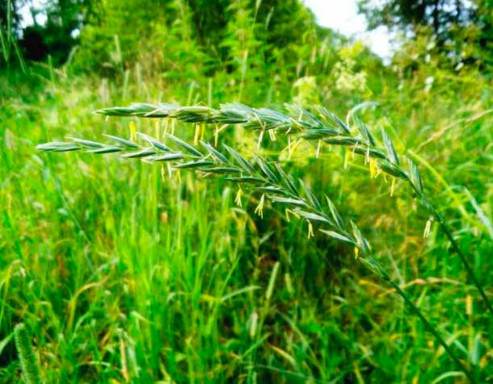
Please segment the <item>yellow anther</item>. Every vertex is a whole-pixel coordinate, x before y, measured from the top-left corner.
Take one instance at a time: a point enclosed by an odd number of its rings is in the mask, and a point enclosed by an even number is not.
[[[129,129],[130,127],[130,139],[131,141],[135,141],[136,137],[137,128],[135,123],[136,122],[132,121],[130,123]]]
[[[235,199],[235,202],[237,206],[242,207],[242,198],[243,192],[241,188],[242,187],[240,187],[237,192]]]
[[[262,218],[263,218],[263,210],[265,202],[265,194],[262,194],[260,201],[258,205],[255,210],[255,214],[256,214]]]

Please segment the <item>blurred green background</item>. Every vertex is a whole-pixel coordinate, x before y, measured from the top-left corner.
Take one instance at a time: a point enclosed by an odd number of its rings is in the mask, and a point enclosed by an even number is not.
[[[391,59],[382,60],[361,42],[317,24],[311,11],[299,0],[0,0],[0,383],[20,382],[21,371],[11,332],[18,322],[27,324],[46,383],[465,383],[465,378],[393,292],[354,262],[353,249],[318,237],[309,239],[305,222],[286,219],[283,212],[266,208],[263,219],[254,214],[259,196],[244,196],[243,207],[235,206],[236,185],[201,180],[187,172],[180,181],[162,177],[160,166],[82,154],[52,155],[35,152],[36,144],[72,136],[98,140],[103,133],[129,136],[131,121],[143,132],[159,135],[167,122],[158,120],[105,119],[91,112],[99,108],[138,101],[209,105],[238,101],[257,107],[295,103],[308,108],[320,103],[343,118],[352,107],[369,100],[380,105],[358,112],[373,132],[383,127],[391,134],[398,152],[413,158],[421,169],[426,190],[449,224],[488,294],[493,295],[493,223],[493,105],[493,2],[489,0],[362,0],[357,3],[370,28],[386,27],[396,41]],[[392,196],[390,183],[382,177],[371,179],[363,160],[352,159],[346,167],[344,154],[338,147],[316,159],[314,147],[305,146],[285,165],[292,175],[306,181],[317,196],[331,195],[344,217],[355,221],[372,243],[374,255],[387,268],[481,382],[493,382],[493,323],[446,239],[433,223],[429,237],[422,236],[429,217],[406,187],[398,183]],[[257,138],[245,130],[230,127],[220,135],[248,155],[255,151]],[[181,137],[193,137],[193,126],[177,125]],[[327,1],[327,7],[337,7],[338,1]],[[276,158],[273,147],[263,151]],[[213,130],[205,134],[212,141]]]

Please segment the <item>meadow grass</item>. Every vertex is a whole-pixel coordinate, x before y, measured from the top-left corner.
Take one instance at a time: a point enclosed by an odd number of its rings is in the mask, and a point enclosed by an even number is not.
[[[128,122],[113,119],[107,122],[90,112],[105,105],[127,104],[134,99],[171,100],[171,89],[145,86],[131,79],[125,84],[94,84],[86,79],[65,81],[63,73],[39,78],[45,84],[37,90],[18,84],[2,89],[2,165],[0,250],[2,257],[0,321],[3,339],[7,339],[19,321],[28,326],[45,382],[229,382],[233,380],[243,382],[460,382],[462,376],[415,317],[411,316],[386,285],[367,278],[366,268],[354,262],[353,250],[323,237],[308,239],[306,221],[285,221],[284,215],[266,207],[263,219],[251,214],[260,203],[255,196],[238,207],[234,203],[237,189],[221,181],[204,182],[184,172],[182,182],[162,178],[160,167],[87,155],[64,157],[41,156],[33,147],[56,137],[100,137],[102,133],[120,136],[129,130]],[[392,275],[411,297],[467,365],[487,381],[492,377],[490,345],[491,322],[471,286],[465,284],[466,276],[459,260],[449,256],[448,245],[433,225],[428,238],[422,236],[428,217],[399,182],[390,200],[390,185],[370,178],[363,158],[344,167],[344,156],[336,150],[315,160],[316,148],[301,146],[287,165],[289,171],[316,189],[327,191],[344,216],[355,220],[378,252],[374,258],[388,266]],[[465,120],[478,114],[477,106],[470,106],[451,119],[446,104],[438,111],[431,102],[424,102],[419,117],[397,109],[392,120],[409,127],[402,136],[397,135],[396,147],[405,146],[417,154],[428,188],[451,221],[459,246],[473,256],[472,268],[482,283],[491,280],[490,261],[484,257],[491,249],[487,226],[493,204],[486,177],[491,161],[476,142],[487,143],[492,136],[482,120],[461,123],[456,131],[444,130],[444,140],[433,141],[420,150],[419,130],[426,132],[423,122],[431,118],[446,127],[461,115]],[[8,342],[2,349],[2,381],[13,382],[21,376],[13,342]],[[205,84],[190,96],[188,90],[174,97],[177,104],[207,99],[208,89]],[[157,122],[136,120],[137,130],[154,135]],[[462,190],[443,186],[466,185],[479,204],[476,210]],[[174,133],[193,141],[194,131],[179,123]],[[244,135],[244,151],[257,147],[257,137]],[[464,134],[464,140],[456,141],[457,134]]]
[[[125,159],[143,159],[150,163],[166,163],[170,179],[174,174],[180,180],[181,170],[192,169],[205,177],[220,175],[226,180],[240,184],[236,200],[237,205],[242,206],[243,187],[253,185],[253,191],[262,194],[255,212],[262,218],[266,197],[272,202],[285,207],[287,221],[290,215],[307,221],[309,238],[315,236],[314,226],[322,226],[317,230],[333,239],[349,244],[354,247],[356,259],[394,288],[459,368],[472,383],[477,381],[405,292],[390,276],[388,272],[370,255],[370,246],[358,227],[351,220],[351,230],[347,227],[332,201],[325,194],[326,206],[322,205],[318,199],[301,180],[298,185],[283,169],[278,163],[271,164],[254,154],[252,163],[231,147],[224,146],[231,158],[227,157],[224,152],[207,143],[201,142],[204,151],[170,134],[166,134],[166,139],[180,148],[174,150],[166,144],[152,137],[137,132],[145,142],[146,146],[141,146],[134,141],[115,136],[107,136],[119,145],[107,144],[84,139],[72,138],[70,142],[53,142],[37,145],[38,150],[58,153],[84,150],[88,153],[98,155],[118,153]],[[399,168],[399,160],[389,137],[382,131],[387,150],[388,161],[378,169],[394,176],[408,179],[420,198],[438,218],[441,218],[424,196],[419,172],[413,163],[410,163],[410,174]],[[181,116],[185,121],[202,123],[201,117],[209,118],[208,108],[194,107],[179,108],[175,116]],[[330,130],[329,136],[335,136],[350,132],[349,127],[336,118],[332,116],[341,131],[324,127],[318,120],[315,131],[303,137],[315,137],[320,140]],[[362,148],[360,143],[352,150],[363,149],[362,153],[369,157],[371,153],[385,158],[383,154],[374,147],[375,142],[366,127],[360,125],[363,133],[366,137],[366,148]],[[247,109],[243,106],[236,106],[235,112],[223,111],[214,117],[215,121],[239,123],[249,124],[248,120],[243,121],[237,109]],[[277,117],[272,129],[282,128],[286,118],[271,111],[267,114]],[[272,296],[273,282],[280,264],[276,264],[267,289],[267,299]],[[272,120],[264,121],[257,115],[252,119],[264,129]],[[458,252],[470,274],[470,268],[459,249]],[[442,220],[442,225],[446,234],[451,237],[448,227]],[[114,108],[103,112],[114,115]],[[482,287],[477,285],[478,290],[484,295]],[[170,107],[166,106],[159,109],[167,111]],[[479,284],[473,274],[474,284]],[[162,168],[163,178],[166,171]],[[452,237],[452,243],[457,247]]]
[[[197,124],[214,124],[217,132],[232,124],[242,124],[245,128],[259,132],[258,144],[262,142],[263,136],[268,132],[272,141],[276,141],[275,135],[279,132],[288,136],[288,144],[285,150],[291,155],[300,144],[300,140],[313,141],[317,142],[317,157],[331,145],[347,147],[346,159],[357,154],[365,156],[365,162],[369,164],[371,178],[377,177],[383,172],[391,176],[393,189],[397,178],[410,185],[417,198],[430,215],[425,232],[425,238],[429,233],[432,220],[436,220],[449,241],[453,250],[459,257],[470,279],[476,287],[488,311],[493,319],[493,308],[490,301],[465,256],[459,247],[446,221],[430,201],[425,192],[421,176],[417,166],[410,158],[406,159],[408,164],[403,165],[395,149],[392,141],[384,129],[381,129],[381,139],[382,143],[379,147],[374,136],[363,122],[354,115],[357,110],[363,108],[364,104],[354,107],[348,114],[345,122],[323,107],[319,106],[311,107],[318,111],[317,115],[295,105],[286,105],[286,109],[291,112],[291,116],[278,111],[266,108],[255,109],[239,103],[222,105],[218,111],[209,107],[195,106],[181,107],[168,104],[153,105],[149,104],[134,104],[129,107],[116,107],[103,109],[97,112],[107,116],[132,116],[151,118],[167,118]],[[44,150],[63,151],[78,149],[73,143],[58,147],[40,147]],[[196,135],[201,134],[200,127],[196,127]],[[357,127],[351,131],[351,121]],[[353,133],[356,128],[359,134]],[[218,124],[224,124],[220,129]],[[105,153],[103,148],[100,152]]]

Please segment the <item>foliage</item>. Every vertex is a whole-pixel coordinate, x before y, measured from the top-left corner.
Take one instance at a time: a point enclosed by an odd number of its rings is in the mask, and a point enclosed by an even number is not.
[[[468,2],[463,0],[425,0],[416,2],[411,0],[388,0],[381,3],[377,3],[371,0],[364,0],[359,3],[361,11],[368,15],[370,22],[370,28],[374,28],[379,25],[384,24],[390,27],[398,26],[404,29],[407,28],[415,29],[419,26],[428,26],[432,27],[434,34],[448,38],[446,29],[455,24],[461,25],[469,23],[474,10]]]
[[[491,64],[492,60],[489,48],[492,42],[491,33],[493,22],[491,11],[492,5],[489,0],[477,0],[473,1],[457,0],[426,0],[417,2],[412,0],[388,0],[381,2],[370,0],[359,0],[359,10],[366,16],[369,22],[369,28],[373,29],[383,25],[407,36],[426,36],[430,44],[433,44],[437,53],[442,54],[442,62],[446,65],[450,62],[454,65],[469,65],[480,66],[482,70],[491,73]]]
[[[39,366],[31,344],[30,336],[24,324],[21,323],[16,326],[14,330],[15,340],[22,368],[23,380],[26,384],[41,384],[42,382]]]
[[[0,68],[4,65],[9,66],[10,63],[17,59],[20,66],[24,71],[24,63],[17,41],[16,30],[19,23],[19,17],[15,10],[19,3],[12,0],[8,0],[0,3],[0,54],[1,52]]]
[[[95,15],[95,11],[97,8],[98,0],[53,0],[48,2],[43,11],[46,21],[42,25],[37,22],[36,16],[37,10],[32,7],[34,24],[25,26],[22,30],[22,38],[19,44],[23,49],[25,59],[40,61],[45,60],[50,57],[54,64],[59,65],[64,63],[68,58],[73,48],[77,45],[78,41],[77,37],[84,25],[90,22]]]
[[[211,1],[168,1],[152,7],[144,1],[106,0],[81,31],[78,48],[63,66],[28,63],[25,73],[18,69],[14,47],[8,68],[0,72],[0,382],[20,382],[23,369],[13,337],[15,325],[24,322],[45,382],[226,383],[408,382],[441,383],[467,381],[443,347],[444,343],[477,382],[493,380],[491,317],[473,282],[475,278],[491,299],[493,223],[492,155],[493,92],[487,69],[487,53],[478,45],[479,33],[489,34],[477,21],[441,46],[429,26],[402,42],[388,66],[358,42],[316,26],[307,10],[291,2]],[[419,168],[424,194],[446,223],[451,239],[423,203],[406,177],[392,177],[381,168],[385,160],[359,153],[354,143],[345,145],[316,139],[306,110],[321,121],[324,129],[339,129],[314,107],[320,103],[340,116],[348,111],[350,134],[337,139],[368,141],[355,118],[363,121],[376,145],[372,148],[390,160],[382,129],[390,139],[405,175],[413,174],[408,158]],[[223,143],[253,166],[256,177],[266,179],[282,171],[294,186],[299,197],[279,195],[258,185],[225,180],[224,168],[241,167]],[[130,105],[137,100],[149,100],[154,111],[166,100],[174,115],[163,119],[131,117],[120,119],[89,113],[109,105]],[[171,154],[156,148],[159,142],[187,157],[169,165],[199,161],[169,134],[198,150],[215,174],[176,169],[152,158]],[[110,134],[98,144],[118,152],[106,155],[74,153],[67,157],[40,153],[34,147],[57,137],[83,153],[102,149],[78,138],[98,138]],[[221,113],[222,107],[212,108],[232,100],[243,102],[250,118],[240,124],[185,122]],[[371,253],[355,260],[354,246],[333,238],[334,234],[355,236],[350,222],[357,223],[361,235],[371,246]],[[293,132],[261,132],[256,115],[273,125],[288,120]],[[305,211],[334,222],[332,205],[344,220],[343,233],[330,224],[292,211]],[[446,51],[463,45],[466,57],[451,60]],[[377,264],[386,271],[389,281],[367,272]],[[142,105],[119,111],[148,113],[150,106]],[[454,241],[472,271],[453,250]],[[290,199],[304,201],[308,208],[296,207]],[[124,148],[124,142],[134,142],[140,149]],[[303,109],[284,108],[284,103],[301,105]],[[148,157],[142,149],[159,151]],[[195,7],[209,7],[202,15]],[[323,209],[312,211],[317,201]]]
[[[71,51],[78,42],[77,35],[86,23],[92,22],[97,12],[99,0],[48,0],[43,3],[43,8],[32,0],[5,0],[0,5],[0,26],[4,56],[9,56],[11,49],[7,43],[18,49],[18,56],[22,50],[22,56],[26,59],[40,61],[51,57],[52,62],[59,65],[66,61]],[[28,24],[25,17],[28,11],[32,19],[32,24]],[[38,20],[40,15],[47,20],[41,23]]]
[[[259,204],[255,211],[262,218],[266,198],[285,207],[287,216],[292,215],[306,220],[308,224],[308,237],[314,236],[314,226],[320,224],[327,229],[318,230],[333,239],[351,244],[355,249],[356,259],[394,288],[402,297],[449,355],[457,366],[473,384],[476,380],[434,328],[396,282],[392,281],[387,271],[370,256],[370,245],[356,225],[351,221],[351,233],[330,198],[326,195],[327,208],[322,205],[302,181],[297,188],[293,179],[288,176],[278,163],[270,164],[258,156],[254,156],[254,164],[232,148],[225,146],[232,158],[228,159],[224,153],[209,144],[200,142],[208,154],[203,153],[197,148],[172,135],[167,135],[171,142],[179,146],[179,150],[173,150],[167,145],[149,136],[141,134],[147,145],[143,148],[133,141],[114,136],[110,136],[118,145],[106,144],[83,139],[72,139],[72,142],[53,142],[40,145],[36,149],[51,152],[69,152],[87,149],[88,153],[97,154],[123,153],[122,158],[142,158],[151,162],[166,162],[171,176],[173,171],[179,172],[183,169],[192,169],[207,177],[213,175],[223,175],[227,180],[240,183],[240,192],[245,185],[253,184],[253,190],[262,193]],[[189,107],[176,110],[176,117],[188,122],[196,122],[208,117],[208,111],[199,107]],[[223,109],[220,114],[214,117],[224,122],[239,123],[242,119],[241,111],[249,112],[237,105],[235,109]],[[398,167],[398,159],[390,139],[384,136],[393,165]],[[271,120],[265,116],[261,123],[267,125],[266,130],[284,129],[285,119],[280,120],[278,125],[269,127]],[[412,169],[412,185],[419,193],[423,193],[415,183],[421,183],[415,165]],[[153,109],[153,118],[164,112],[164,117],[168,116],[168,106],[164,106],[158,110]],[[104,110],[107,115],[117,115],[125,109],[119,108]],[[384,166],[381,168],[393,176],[400,177],[396,171]],[[316,136],[325,136],[327,128],[318,127]],[[237,202],[241,207],[241,196],[237,196]],[[143,105],[132,109],[132,114]],[[478,286],[480,292],[484,295],[482,288]],[[340,129],[344,125],[338,124]],[[486,301],[490,309],[490,303]]]
[[[352,116],[348,114],[347,124],[322,107],[318,107],[320,118],[295,106],[287,106],[294,114],[290,117],[270,109],[253,109],[241,104],[225,104],[218,110],[201,106],[179,107],[167,104],[154,105],[148,104],[135,104],[127,108],[121,107],[109,108],[99,111],[108,116],[135,116],[151,118],[171,118],[190,123],[201,124],[243,124],[245,128],[260,131],[259,144],[267,131],[273,139],[278,131],[296,139],[296,132],[301,130],[301,139],[318,141],[317,155],[321,150],[322,143],[333,145],[347,146],[352,152],[365,156],[370,168],[371,177],[376,177],[381,171],[408,183],[422,204],[430,213],[430,218],[437,221],[460,258],[468,275],[478,290],[492,318],[493,308],[465,256],[460,249],[443,217],[439,214],[426,196],[418,168],[409,158],[408,172],[402,166],[393,144],[386,132],[382,128],[382,138],[385,149],[379,149],[373,136],[364,123],[354,117],[360,136],[354,137],[348,124]],[[135,142],[112,136],[120,145],[108,145],[81,139],[73,139],[72,143],[54,142],[37,146],[41,150],[55,152],[69,152],[89,147],[89,153],[104,154],[131,150],[123,158],[145,158],[152,162],[170,162],[175,170],[191,168],[209,175],[220,174],[229,176],[227,180],[256,185],[255,190],[263,193],[256,211],[262,213],[265,197],[289,207],[286,211],[307,220],[309,236],[313,235],[314,224],[322,223],[329,226],[330,230],[320,229],[321,232],[333,238],[355,246],[356,257],[383,279],[391,284],[413,309],[471,382],[476,381],[400,287],[391,280],[388,273],[371,258],[366,258],[371,249],[366,239],[361,235],[361,231],[352,223],[353,235],[344,228],[344,222],[330,199],[326,196],[330,214],[325,212],[315,196],[302,184],[306,197],[300,195],[293,181],[277,163],[270,165],[259,157],[254,157],[263,176],[254,175],[254,166],[231,148],[227,147],[238,165],[233,165],[222,153],[208,144],[201,143],[209,153],[207,157],[194,147],[171,135],[171,139],[192,156],[190,161],[180,162],[187,157],[181,151],[173,151],[166,145],[154,139],[143,135],[150,147],[140,148]],[[286,150],[292,152],[291,141]],[[428,223],[425,236],[429,233]],[[201,133],[197,130],[196,137]]]

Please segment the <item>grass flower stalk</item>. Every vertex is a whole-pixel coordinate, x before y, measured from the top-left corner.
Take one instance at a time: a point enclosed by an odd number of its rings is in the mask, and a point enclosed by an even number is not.
[[[390,138],[383,128],[381,132],[381,141],[383,145],[378,145],[377,141],[366,125],[350,112],[345,122],[323,107],[316,107],[316,114],[294,105],[285,105],[286,113],[266,108],[254,108],[238,103],[222,104],[219,109],[200,106],[179,106],[172,104],[153,104],[137,103],[127,107],[114,107],[102,109],[96,112],[106,116],[120,116],[150,118],[164,118],[175,119],[186,123],[224,125],[232,125],[241,124],[247,129],[255,131],[263,138],[266,131],[274,138],[274,132],[317,143],[317,153],[320,153],[320,143],[345,147],[349,152],[364,156],[373,176],[383,172],[393,177],[393,186],[396,179],[400,179],[409,185],[422,205],[437,222],[451,244],[453,250],[459,257],[470,280],[477,289],[491,316],[493,319],[493,306],[469,262],[456,241],[448,224],[435,207],[425,193],[419,170],[415,163],[409,158],[405,162],[401,161]],[[356,130],[349,126],[351,120],[355,123]]]

